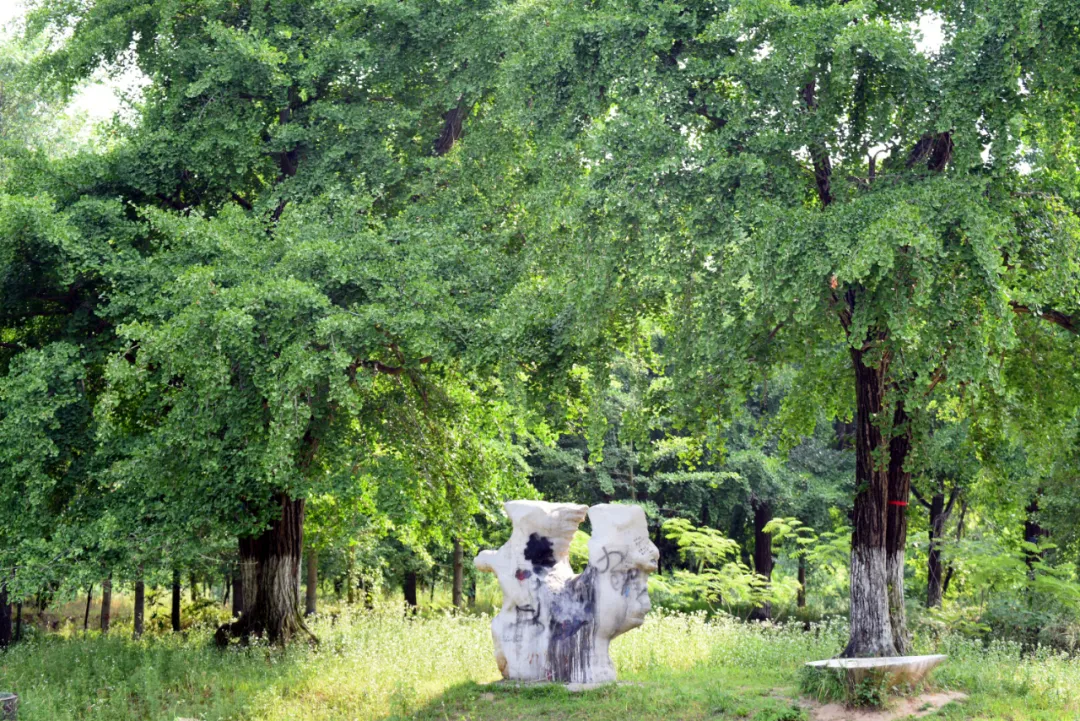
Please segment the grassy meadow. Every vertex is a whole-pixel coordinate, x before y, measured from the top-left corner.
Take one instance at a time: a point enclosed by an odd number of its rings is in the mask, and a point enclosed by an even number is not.
[[[209,625],[193,627],[181,637],[157,633],[135,643],[120,623],[106,638],[95,632],[39,635],[0,656],[0,688],[20,694],[20,721],[176,721],[361,721],[377,719],[429,719],[433,721],[611,719],[798,721],[812,719],[797,691],[802,662],[834,655],[842,646],[846,629],[840,624],[758,626],[724,618],[709,620],[702,614],[653,613],[644,627],[617,639],[612,652],[625,684],[574,694],[561,687],[516,687],[498,683],[486,615],[431,614],[410,619],[389,607],[377,611],[333,613],[317,617],[311,626],[320,639],[319,646],[298,644],[284,651],[260,646],[219,651],[212,647]],[[933,677],[936,687],[966,691],[970,699],[943,708],[932,718],[1010,721],[1070,721],[1080,717],[1080,659],[1044,652],[1024,655],[1015,644],[984,644],[948,635],[934,641],[919,639],[920,652],[947,652],[951,658]]]

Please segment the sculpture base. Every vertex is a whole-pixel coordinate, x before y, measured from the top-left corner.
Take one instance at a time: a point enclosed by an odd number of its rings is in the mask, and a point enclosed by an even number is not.
[[[565,683],[554,681],[534,681],[522,680],[502,679],[487,685],[501,689],[514,688],[528,689],[548,687],[561,687],[572,693],[577,693],[615,686],[627,686],[642,685],[636,682],[618,681],[611,681],[592,683]]]
[[[867,658],[839,658],[806,663],[808,667],[823,669],[834,669],[846,673],[849,684],[858,684],[868,676],[882,675],[889,687],[906,685],[915,686],[925,679],[928,673],[946,659],[947,655],[931,655]]]

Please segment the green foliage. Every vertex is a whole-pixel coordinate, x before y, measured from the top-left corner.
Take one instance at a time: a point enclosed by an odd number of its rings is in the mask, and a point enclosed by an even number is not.
[[[589,559],[588,543],[590,536],[579,529],[575,531],[569,550],[570,563],[575,572],[581,572],[588,565]]]
[[[857,678],[843,669],[804,666],[800,671],[799,684],[801,692],[821,701],[842,703],[850,707],[880,709],[887,707],[890,693],[900,690],[889,687],[886,673],[879,671],[867,671]]]
[[[486,7],[285,2],[256,8],[209,0],[178,11],[166,4],[96,3],[84,8],[47,0],[32,7],[26,37],[42,51],[18,56],[6,44],[0,73],[17,81],[4,96],[4,168],[18,161],[25,172],[2,174],[0,272],[3,311],[0,326],[6,454],[20,460],[2,486],[14,517],[0,548],[5,569],[18,565],[27,592],[58,581],[54,568],[78,562],[92,580],[115,568],[127,577],[171,566],[221,568],[234,537],[261,533],[282,496],[312,499],[312,530],[324,545],[390,534],[420,557],[455,538],[475,546],[506,496],[528,496],[520,444],[541,426],[493,372],[500,361],[479,350],[493,338],[486,317],[515,268],[500,239],[465,228],[480,216],[439,191],[460,169],[450,150],[460,131],[446,131],[450,110],[469,116],[481,109],[492,40],[483,30]],[[109,141],[64,152],[34,152],[33,126],[47,96],[68,93],[102,67],[135,69],[147,82],[132,117],[103,129]],[[26,133],[6,130],[8,117],[26,119]]]
[[[799,688],[800,692],[812,698],[826,702],[845,702],[847,698],[847,692],[846,673],[839,670],[821,667],[813,667],[804,665],[799,670]]]
[[[771,535],[774,546],[779,545],[782,552],[794,558],[802,558],[807,556],[811,547],[820,541],[813,529],[803,524],[799,519],[792,517],[778,517],[772,519],[764,526],[763,531]]]
[[[706,528],[696,528],[685,519],[672,519],[664,523],[665,536],[676,543],[681,557],[692,564],[699,572],[708,567],[721,567],[738,555],[739,545],[735,542],[726,538],[717,530]]]
[[[695,527],[685,519],[671,519],[664,523],[665,536],[676,543],[681,558],[691,566],[692,571],[677,570],[669,576],[655,576],[650,578],[650,587],[662,593],[693,600],[701,600],[711,607],[722,606],[730,613],[736,607],[749,609],[771,600],[777,593],[777,586],[754,572],[738,559],[739,544],[713,529]]]

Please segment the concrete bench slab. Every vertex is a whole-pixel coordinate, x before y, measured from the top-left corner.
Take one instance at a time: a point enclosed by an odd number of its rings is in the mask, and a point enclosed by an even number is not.
[[[18,711],[18,696],[12,693],[4,692],[0,692],[0,721],[17,721]]]
[[[839,658],[806,663],[807,666],[822,669],[834,669],[846,671],[849,681],[856,684],[870,674],[884,674],[889,686],[897,686],[903,684],[916,685],[924,679],[928,673],[946,659],[947,655],[927,655],[868,658]]]

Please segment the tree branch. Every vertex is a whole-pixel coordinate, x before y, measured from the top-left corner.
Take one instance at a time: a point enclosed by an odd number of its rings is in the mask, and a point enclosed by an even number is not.
[[[173,209],[180,212],[184,212],[188,210],[189,206],[182,203],[159,192],[155,194],[158,199]]]
[[[434,147],[435,156],[442,156],[449,152],[462,134],[463,122],[467,108],[463,94],[457,98],[457,105],[444,114],[444,125]]]
[[[358,369],[362,367],[372,370],[379,373],[396,376],[406,372],[408,368],[404,366],[390,366],[379,361],[373,360],[362,360],[358,359],[351,364],[346,368],[346,372],[351,380],[355,379],[355,375]],[[432,356],[426,356],[417,361],[418,364],[425,365],[432,362]]]
[[[233,200],[243,207],[245,210],[252,211],[253,207],[252,203],[241,196],[235,192],[231,192],[231,196]]]
[[[1018,303],[1014,301],[1010,301],[1009,305],[1014,312],[1019,315],[1032,315],[1049,322],[1057,325],[1074,334],[1080,334],[1080,330],[1074,317],[1052,309],[1032,309],[1031,307]]]
[[[943,365],[936,370],[935,370],[930,384],[924,393],[924,395],[929,395],[936,387],[940,382],[946,378],[946,373]]]
[[[814,168],[815,183],[817,188],[817,193],[823,207],[827,207],[832,202],[831,189],[831,175],[832,171],[831,162],[827,151],[824,146],[816,143],[811,143],[809,149]],[[808,111],[812,112],[817,108],[816,93],[816,82],[812,80],[802,89],[802,98]]]
[[[955,502],[960,494],[960,484],[955,484],[950,493],[950,497],[944,512],[945,517],[948,518],[951,514]]]

